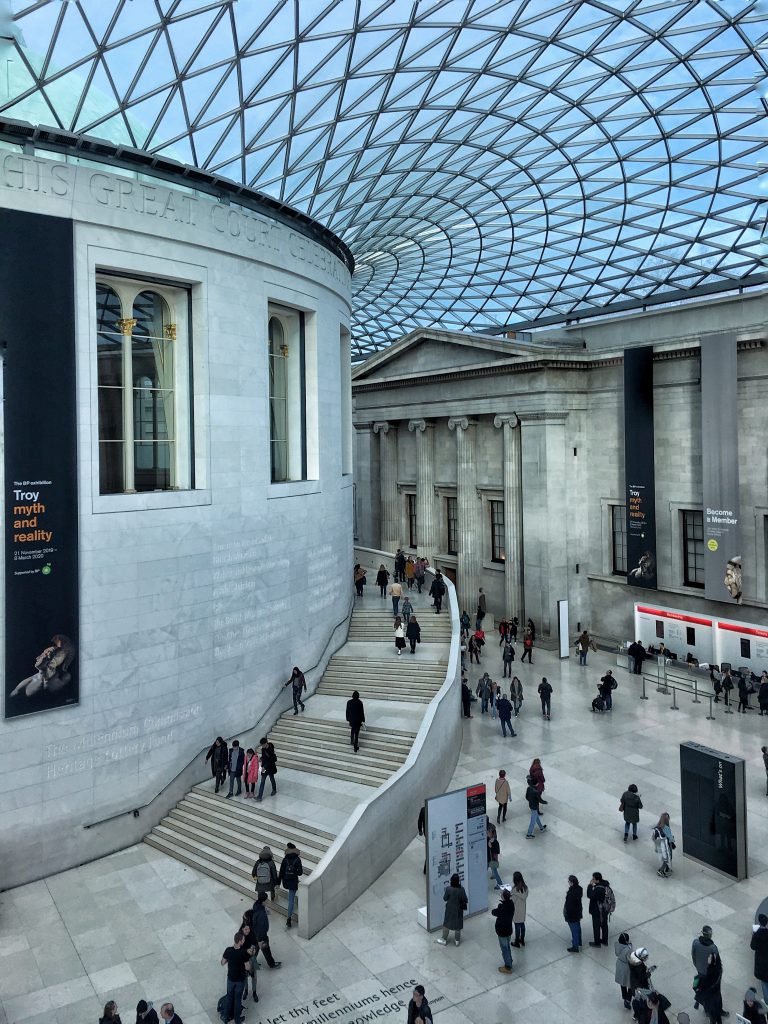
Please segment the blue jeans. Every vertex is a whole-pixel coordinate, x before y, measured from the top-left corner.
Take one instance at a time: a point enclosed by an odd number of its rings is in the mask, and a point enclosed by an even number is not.
[[[764,981],[761,981],[762,990],[763,996],[763,1000],[768,1003],[768,982]]]
[[[513,968],[513,963],[510,946],[510,936],[497,936],[505,967],[509,969]]]
[[[237,795],[240,795],[242,791],[242,781],[241,776],[238,772],[237,774],[230,771],[229,774],[229,795],[233,795],[233,789],[235,781],[237,781]]]
[[[579,649],[579,665],[586,666],[587,662],[587,651]]]
[[[605,710],[612,710],[612,694],[609,693],[604,699],[605,701]]]
[[[515,936],[515,942],[525,941],[525,922],[514,922]]]
[[[486,713],[488,710],[488,697],[481,697],[481,713]]]
[[[532,808],[531,813],[528,831],[528,835],[533,835],[535,827],[537,824],[541,832],[543,829],[543,825],[540,818],[538,810]]]
[[[502,735],[506,738],[506,727],[509,727],[510,735],[514,737],[516,734],[514,730],[510,719],[500,719],[501,723]]]
[[[624,828],[624,833],[625,837],[628,837],[630,828],[630,822],[625,821]],[[636,837],[637,835],[637,824],[636,822],[632,824],[633,835]]]
[[[582,945],[581,922],[577,921],[578,922],[568,922],[571,933],[571,943],[572,947],[578,948]]]
[[[296,890],[287,890],[288,912],[288,917],[289,921],[292,918],[294,911],[296,897],[297,893]]]
[[[234,1018],[235,1024],[240,1024],[243,1019],[242,1004],[242,998],[246,983],[245,981],[232,981],[228,978],[227,983],[227,1007],[229,1015]]]
[[[262,799],[265,786],[266,779],[269,778],[271,783],[273,796],[276,791],[276,784],[274,774],[269,774],[262,773],[258,790],[257,799]]]
[[[396,596],[392,596],[393,615],[397,617],[400,598]]]
[[[488,866],[498,886],[503,885],[503,882],[499,874],[497,861],[490,861]]]

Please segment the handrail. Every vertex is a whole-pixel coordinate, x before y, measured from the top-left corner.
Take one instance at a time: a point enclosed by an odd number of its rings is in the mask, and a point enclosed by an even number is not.
[[[202,748],[152,797],[137,807],[122,810],[93,822],[82,825],[83,829],[89,829],[129,814],[138,817],[141,811],[153,803],[187,771],[207,748]],[[353,589],[350,597],[346,614],[331,630],[328,640],[317,662],[305,672],[305,676],[312,673],[323,661],[336,632],[344,623],[350,621],[355,595]],[[286,696],[282,687],[278,694],[268,706],[254,725],[238,732],[238,736],[256,729],[260,722],[265,719],[279,701],[284,701]]]

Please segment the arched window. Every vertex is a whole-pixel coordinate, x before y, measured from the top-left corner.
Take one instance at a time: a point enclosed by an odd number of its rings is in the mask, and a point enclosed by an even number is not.
[[[136,322],[132,332],[132,384],[134,459],[134,486],[137,491],[163,490],[173,486],[172,472],[174,464],[173,447],[175,441],[174,390],[175,335],[168,306],[162,296],[152,291],[142,291],[134,300],[132,315]]]
[[[289,420],[288,397],[288,362],[289,349],[286,343],[285,331],[282,322],[275,316],[270,316],[268,326],[269,348],[269,379],[271,476],[272,482],[281,482],[289,480]]]
[[[96,288],[98,405],[100,481],[100,493],[119,493],[125,489],[123,452],[124,430],[123,403],[123,342],[122,325],[123,313],[120,299],[114,290],[106,285],[99,283]]]

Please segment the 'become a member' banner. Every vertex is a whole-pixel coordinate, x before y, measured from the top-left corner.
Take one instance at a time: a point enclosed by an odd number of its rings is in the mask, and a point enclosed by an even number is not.
[[[78,628],[79,612],[75,362],[72,223],[62,219],[2,209],[0,227],[5,242],[0,251],[0,328],[4,345],[4,405],[5,657],[5,718],[11,718],[79,702]]]
[[[742,553],[739,534],[738,419],[737,392],[737,349],[735,333],[701,336],[702,460],[705,593],[710,600],[742,602]]]

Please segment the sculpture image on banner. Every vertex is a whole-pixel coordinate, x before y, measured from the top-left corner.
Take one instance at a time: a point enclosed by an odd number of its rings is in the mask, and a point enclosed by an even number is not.
[[[486,788],[484,783],[426,799],[425,806],[427,917],[428,931],[442,926],[444,913],[444,892],[453,874],[458,874],[468,898],[467,913],[471,915],[487,909],[487,881]]]

